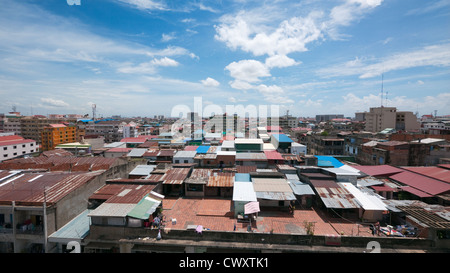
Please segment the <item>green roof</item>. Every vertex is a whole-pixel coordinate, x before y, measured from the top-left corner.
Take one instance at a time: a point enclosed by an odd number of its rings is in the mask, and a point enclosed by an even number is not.
[[[161,202],[152,198],[147,195],[127,214],[127,216],[143,220],[148,219],[151,214],[156,211],[157,208]]]

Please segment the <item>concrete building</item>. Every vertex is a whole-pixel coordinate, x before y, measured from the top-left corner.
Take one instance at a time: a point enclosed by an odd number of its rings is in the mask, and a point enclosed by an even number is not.
[[[387,128],[393,128],[398,131],[418,131],[420,128],[420,124],[417,120],[417,117],[411,112],[403,111],[399,111],[394,107],[372,107],[369,112],[365,112],[365,130],[371,132],[379,132]]]
[[[95,122],[86,124],[85,127],[86,133],[85,131],[86,136],[103,136],[105,143],[119,142],[123,137],[123,127],[126,123],[116,120],[101,120]]]
[[[62,227],[87,208],[87,198],[104,183],[106,174],[103,170],[86,173],[35,173],[16,171],[3,171],[1,173],[7,172],[7,176],[1,176],[2,195],[0,199],[0,215],[2,219],[3,231],[0,241],[0,252],[14,253],[33,252],[54,252],[57,245],[48,241],[48,237]]]
[[[248,152],[253,151],[251,152],[259,151],[263,151],[263,145],[264,143],[262,139],[250,139],[238,138],[236,139],[235,140],[235,148],[237,152]]]
[[[38,147],[35,140],[29,139],[24,139],[23,137],[15,135],[9,136],[0,136],[0,162],[6,160],[25,155],[31,154],[39,151]]]
[[[67,126],[63,124],[50,124],[47,126],[43,127],[41,134],[41,138],[42,150],[45,151],[52,150],[60,144],[73,143],[77,141],[77,130],[76,126]]]
[[[42,132],[44,129],[44,127],[48,127],[51,124],[59,124],[63,123],[70,124],[74,124],[77,122],[77,118],[69,119],[71,118],[61,119],[60,118],[52,119],[48,118],[44,116],[37,115],[31,116],[24,117],[20,119],[21,125],[21,135],[25,138],[36,140],[37,144],[42,144]],[[78,141],[81,139],[77,136],[75,140],[71,141],[72,142]]]
[[[344,118],[344,115],[342,114],[328,114],[324,115],[316,115],[316,121],[317,123],[329,121],[333,119],[340,118]]]

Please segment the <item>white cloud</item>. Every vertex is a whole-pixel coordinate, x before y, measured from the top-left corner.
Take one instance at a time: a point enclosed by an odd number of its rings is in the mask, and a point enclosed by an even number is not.
[[[407,111],[416,112],[418,109],[422,114],[429,113],[435,110],[442,113],[447,113],[447,109],[450,104],[450,93],[442,93],[435,96],[428,96],[415,98],[411,98],[406,96],[396,96],[389,99],[387,101],[383,100],[383,106],[395,107],[400,111]],[[380,96],[375,94],[370,94],[359,97],[352,93],[349,93],[341,97],[343,100],[340,104],[332,103],[323,106],[330,111],[343,111],[345,108],[345,114],[352,116],[356,111],[369,111],[371,107],[379,107],[381,102],[380,100]]]
[[[174,67],[179,65],[180,64],[176,61],[172,59],[167,57],[163,57],[163,58],[158,59],[154,59],[150,62],[154,65],[159,66],[169,67],[170,66]]]
[[[233,50],[240,49],[246,52],[250,52],[256,56],[266,55],[286,55],[290,53],[307,51],[306,44],[321,38],[321,31],[316,21],[323,14],[319,12],[311,12],[307,17],[295,17],[282,21],[275,30],[264,26],[252,25],[244,12],[235,16],[223,16],[220,26],[216,26],[216,39],[223,42]]]
[[[132,7],[143,10],[166,10],[167,8],[165,4],[157,2],[150,0],[119,0],[117,1],[122,2],[132,6]]]
[[[174,34],[174,33],[167,34],[163,33],[162,36],[161,41],[163,42],[167,42],[172,40],[176,38]]]
[[[296,62],[295,60],[284,55],[275,55],[268,57],[265,62],[266,66],[270,68],[279,67],[277,68],[282,68],[291,66],[299,64],[301,62]]]
[[[269,69],[262,63],[258,61],[254,60],[242,60],[238,62],[233,62],[224,68],[229,71],[231,76],[236,79],[239,80],[252,83],[253,82],[259,82],[261,77],[267,77],[271,75]]]
[[[375,77],[387,72],[417,67],[430,66],[450,66],[450,44],[443,44],[439,45],[431,45],[420,49],[394,54],[379,60],[375,60],[362,58],[355,58],[354,60],[324,68],[318,70],[317,73],[325,77],[329,77],[357,75],[362,79]]]
[[[209,87],[216,87],[220,85],[220,83],[216,80],[212,78],[209,77],[204,80],[201,80],[201,82],[204,86]]]
[[[246,81],[240,80],[233,80],[235,81],[230,81],[230,83],[229,83],[232,88],[240,90],[249,90],[254,88],[254,86]]]
[[[45,105],[53,107],[67,107],[70,105],[62,100],[60,100],[49,98],[41,98],[41,100],[44,104]]]

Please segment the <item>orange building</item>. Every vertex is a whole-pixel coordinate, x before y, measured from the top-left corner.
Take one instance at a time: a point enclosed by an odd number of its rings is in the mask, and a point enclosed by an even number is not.
[[[77,140],[77,131],[76,126],[67,126],[63,124],[49,124],[49,126],[44,127],[41,134],[42,144],[42,151],[53,150],[56,146],[60,144],[76,142]]]

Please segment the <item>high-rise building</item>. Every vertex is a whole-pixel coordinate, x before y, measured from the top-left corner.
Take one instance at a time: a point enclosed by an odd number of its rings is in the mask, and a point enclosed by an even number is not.
[[[63,124],[51,124],[48,126],[44,127],[41,134],[42,146],[43,151],[53,150],[58,144],[72,143],[77,141],[77,132],[76,126],[67,126]]]

